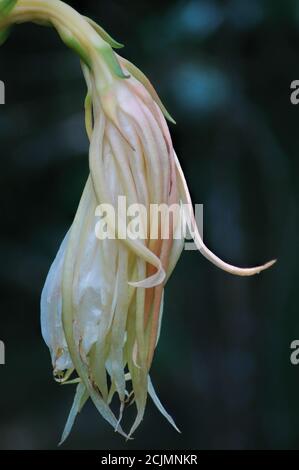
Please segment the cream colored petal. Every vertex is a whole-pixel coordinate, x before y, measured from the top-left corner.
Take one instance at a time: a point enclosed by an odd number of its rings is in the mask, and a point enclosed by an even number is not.
[[[243,268],[228,264],[222,260],[218,257],[205,246],[197,228],[193,211],[192,203],[186,182],[179,161],[177,157],[174,152],[174,157],[175,157],[178,175],[178,182],[183,203],[188,205],[188,211],[186,212],[186,216],[191,222],[194,232],[194,241],[198,249],[203,255],[205,257],[214,264],[221,269],[227,272],[235,275],[244,276],[249,276],[257,274],[264,270],[265,270],[272,266],[277,260],[272,260],[262,265],[256,267],[248,268]]]

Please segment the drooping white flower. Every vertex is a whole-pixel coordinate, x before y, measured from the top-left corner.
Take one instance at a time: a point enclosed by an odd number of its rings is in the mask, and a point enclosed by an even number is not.
[[[119,47],[98,25],[80,15],[67,5],[57,0],[19,0],[15,6],[13,1],[0,18],[0,30],[7,30],[12,23],[30,21],[52,23],[65,43],[80,54],[88,91],[86,101],[86,126],[90,141],[89,161],[90,173],[73,224],[64,239],[49,272],[41,298],[41,321],[43,337],[50,351],[55,377],[60,382],[77,383],[75,398],[61,441],[67,437],[77,414],[89,397],[104,418],[122,435],[130,437],[143,419],[148,392],[164,416],[176,427],[172,419],[163,407],[154,390],[149,373],[159,336],[163,307],[164,287],[180,256],[185,241],[174,236],[181,229],[184,219],[188,220],[194,231],[194,240],[201,253],[218,267],[236,275],[252,275],[270,266],[272,262],[256,268],[242,269],[223,262],[204,245],[197,229],[188,188],[172,143],[164,115],[171,120],[149,81],[135,66],[113,52],[110,46]],[[162,220],[158,225],[158,238],[150,237],[154,221],[150,215],[147,226],[145,219],[140,219],[147,237],[142,239],[121,236],[122,226],[127,224],[125,220],[116,220],[108,214],[106,218],[108,229],[115,234],[115,239],[97,239],[95,227],[95,217],[98,205],[107,204],[116,208],[119,196],[124,196],[129,204],[143,204],[148,215],[152,204],[185,206],[184,212],[168,220],[169,238],[162,238]],[[136,417],[128,433],[122,430],[121,421],[125,406],[134,402],[136,406]],[[115,393],[119,398],[119,411],[117,417],[111,408],[111,402]]]

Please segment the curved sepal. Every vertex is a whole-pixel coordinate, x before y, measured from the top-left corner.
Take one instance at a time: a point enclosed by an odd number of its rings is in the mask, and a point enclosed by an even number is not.
[[[90,68],[91,68],[91,62],[90,58],[87,53],[84,49],[79,42],[68,29],[57,28],[57,30],[62,40],[66,45],[76,53],[78,54],[81,60],[85,64]]]
[[[166,119],[174,124],[176,124],[175,120],[174,120],[165,107],[162,102],[150,81],[142,71],[137,67],[126,59],[122,58],[121,60],[124,64],[129,73],[141,83],[147,90],[150,94],[153,99],[157,104],[161,110],[164,115]]]
[[[125,79],[130,78],[130,75],[125,74],[122,69],[120,64],[115,54],[110,46],[106,43],[104,47],[98,47],[98,51],[101,55],[105,61],[109,68],[117,77]]]
[[[120,43],[115,40],[99,25],[93,20],[88,17],[84,16],[84,17],[88,22],[94,29],[104,41],[108,43],[111,47],[115,49],[119,49],[124,47],[124,45]]]

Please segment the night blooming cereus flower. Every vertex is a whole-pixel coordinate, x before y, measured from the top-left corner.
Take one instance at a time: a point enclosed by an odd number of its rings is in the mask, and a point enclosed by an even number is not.
[[[174,149],[164,116],[171,119],[147,78],[132,64],[115,53],[112,48],[121,47],[102,28],[67,5],[57,0],[2,0],[0,21],[1,39],[5,39],[12,24],[30,21],[54,26],[65,43],[79,54],[88,90],[85,104],[87,132],[90,140],[89,164],[90,172],[73,224],[64,239],[49,272],[41,297],[41,316],[42,334],[50,350],[56,380],[62,383],[75,383],[77,387],[73,405],[62,438],[63,442],[70,431],[76,416],[89,397],[104,418],[123,436],[130,438],[143,418],[148,393],[164,416],[177,429],[173,420],[163,407],[156,394],[149,376],[149,372],[159,336],[163,307],[163,293],[165,284],[176,264],[183,248],[182,226],[187,221],[192,230],[195,244],[202,254],[217,266],[230,273],[245,276],[257,273],[269,267],[273,262],[255,268],[243,269],[225,263],[206,248],[198,231],[186,182]],[[117,208],[120,196],[124,197],[130,209],[142,204],[145,209],[138,220],[145,237],[135,237],[132,229],[128,235],[127,221],[122,214],[116,220],[109,208]],[[165,220],[156,220],[150,209],[153,205],[184,208]],[[123,431],[121,421],[125,406],[132,403],[136,405],[136,418],[128,432]],[[115,394],[119,399],[119,410],[116,416],[112,410],[111,402]],[[95,224],[97,215],[103,220],[103,213],[108,236],[103,236],[103,226]],[[162,236],[165,225],[168,231],[167,237]],[[152,236],[155,227],[157,236]]]

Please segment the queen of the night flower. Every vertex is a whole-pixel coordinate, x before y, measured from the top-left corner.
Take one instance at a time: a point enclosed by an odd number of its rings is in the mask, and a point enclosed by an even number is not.
[[[173,236],[180,228],[185,218],[193,229],[195,243],[200,252],[215,265],[230,273],[242,276],[255,274],[269,267],[273,262],[254,268],[240,268],[227,264],[206,248],[197,229],[187,184],[174,149],[165,118],[171,119],[147,78],[132,64],[115,53],[112,48],[121,47],[102,28],[67,5],[57,0],[1,0],[0,5],[0,27],[2,40],[6,37],[11,24],[28,21],[53,25],[65,43],[80,55],[87,86],[87,95],[85,103],[86,127],[90,141],[89,162],[90,172],[72,225],[65,237],[49,272],[41,297],[41,321],[43,337],[50,350],[55,377],[60,383],[76,383],[76,391],[73,405],[62,438],[63,442],[70,431],[76,416],[89,397],[104,418],[123,436],[130,438],[143,419],[148,393],[161,412],[176,429],[176,425],[157,397],[149,375],[154,353],[159,337],[163,308],[164,287],[181,254],[184,240]],[[148,235],[144,240],[120,237],[121,226],[112,218],[106,218],[107,224],[117,238],[98,240],[95,230],[95,213],[99,204],[109,204],[115,207],[119,196],[125,196],[128,204],[141,204],[149,210],[150,204],[184,204],[184,215],[169,219],[169,237],[165,240],[158,229],[159,236],[154,239],[150,238],[150,225],[155,221],[149,220]],[[123,412],[128,404],[136,404],[136,418],[127,432],[122,429]],[[118,412],[113,412],[111,402],[115,394],[119,400]]]

